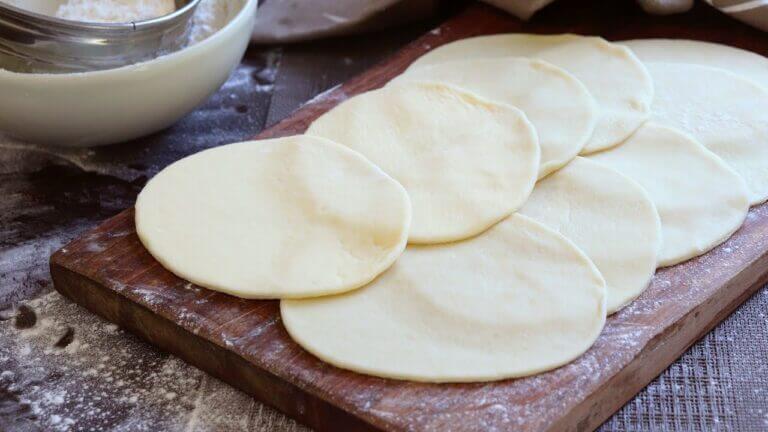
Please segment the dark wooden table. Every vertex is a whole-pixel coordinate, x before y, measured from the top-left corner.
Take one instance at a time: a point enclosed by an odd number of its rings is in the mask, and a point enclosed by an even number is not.
[[[49,254],[91,226],[129,206],[146,180],[172,161],[206,148],[246,139],[289,114],[304,101],[362,71],[435,24],[429,21],[371,35],[281,47],[251,47],[244,61],[223,88],[203,106],[170,129],[136,142],[90,150],[47,149],[22,144],[0,135],[0,431],[75,430],[125,430],[232,431],[241,430],[292,431],[304,428],[226,385],[110,325],[53,293],[47,267]],[[607,431],[661,430],[768,430],[768,290],[763,289],[696,345],[602,427]],[[636,27],[647,19],[629,0],[609,2],[560,2],[540,13],[535,22],[572,22],[576,31],[584,14],[599,14],[612,29],[618,26]],[[705,5],[699,5],[686,17],[657,18],[659,24],[673,30],[679,26],[693,26],[701,33],[725,19]],[[754,32],[746,26],[735,26],[736,32]]]

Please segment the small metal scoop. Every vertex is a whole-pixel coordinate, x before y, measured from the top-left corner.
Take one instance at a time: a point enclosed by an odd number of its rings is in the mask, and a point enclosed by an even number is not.
[[[18,72],[71,73],[115,68],[149,60],[181,49],[187,44],[194,12],[201,0],[175,0],[177,10],[170,14],[153,19],[124,23],[96,23],[65,20],[27,11],[4,3],[0,0],[0,68]]]

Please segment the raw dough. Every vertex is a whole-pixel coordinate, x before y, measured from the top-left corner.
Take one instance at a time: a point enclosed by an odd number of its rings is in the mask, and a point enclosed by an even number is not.
[[[136,224],[139,237],[151,254],[166,268],[181,277],[204,287],[246,298],[290,298],[323,295],[348,291],[366,284],[390,266],[404,249],[411,215],[408,197],[403,187],[356,152],[322,138],[295,136],[286,138],[234,144],[203,151],[172,164],[151,179],[139,196],[136,205]]]
[[[749,205],[747,189],[742,179],[719,158],[689,136],[670,128],[651,123],[647,123],[622,145],[589,158],[608,165],[635,180],[648,192],[660,215],[662,230],[662,249],[659,256],[659,266],[670,266],[705,253],[724,241],[739,228],[747,214]]]
[[[560,168],[577,155],[592,135],[596,119],[596,105],[591,95],[581,82],[563,70],[540,60],[510,57],[506,58],[455,61],[409,69],[406,73],[396,78],[393,82],[434,80],[457,86],[487,99],[515,106],[524,112],[537,131],[541,148],[540,178]]]
[[[748,80],[723,70],[699,65],[668,63],[649,63],[648,68],[654,78],[656,93],[652,109],[652,120],[688,132],[706,147],[719,156],[739,174],[743,177],[747,184],[751,204],[758,204],[768,199],[768,91]]]
[[[607,286],[607,309],[609,314],[615,312],[635,298],[646,288],[655,271],[657,256],[661,246],[661,227],[658,213],[646,191],[636,182],[603,164],[582,157],[578,157],[565,167],[538,182],[520,214],[528,216],[559,232],[571,240],[588,255],[605,278]]]
[[[753,52],[725,45],[701,41],[678,39],[637,39],[618,43],[629,47],[642,62],[663,62],[696,64],[724,69],[750,80],[768,90],[768,59]]]
[[[537,177],[539,161],[539,147],[534,129],[521,111],[513,107],[489,102],[466,92],[438,83],[403,83],[353,97],[317,119],[306,133],[329,138],[360,152],[400,182],[409,193],[413,208],[413,220],[409,237],[410,243],[435,243],[459,240],[480,233],[518,209],[529,196]]]
[[[594,133],[582,152],[586,154],[611,147],[624,140],[648,118],[653,97],[653,83],[642,63],[625,47],[609,43],[601,38],[570,35],[501,34],[464,39],[441,46],[429,52],[414,62],[412,68],[430,64],[462,59],[507,57],[507,56],[540,58],[564,69],[583,82],[598,103],[598,118]]]
[[[605,284],[599,272],[584,254],[563,236],[524,216],[515,214],[478,237],[446,245],[410,246],[392,268],[368,286],[348,294],[314,299],[281,302],[282,320],[291,336],[302,346],[323,360],[339,367],[377,376],[431,382],[465,382],[494,380],[529,375],[555,368],[576,358],[589,348],[598,336],[605,322]]]

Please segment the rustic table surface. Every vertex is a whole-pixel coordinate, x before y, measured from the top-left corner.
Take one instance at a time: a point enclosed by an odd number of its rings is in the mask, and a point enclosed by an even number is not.
[[[239,68],[215,96],[172,128],[148,138],[107,148],[68,150],[30,146],[0,135],[0,431],[34,431],[41,430],[296,431],[305,429],[288,418],[173,357],[159,351],[53,293],[47,266],[50,254],[88,228],[132,205],[145,180],[173,161],[206,148],[246,139],[286,116],[305,101],[365,69],[433,26],[436,21],[420,23],[376,34],[282,47],[251,47]],[[683,356],[602,427],[606,431],[669,430],[768,431],[768,290],[763,289]],[[641,16],[642,12],[628,0],[611,2],[559,2],[535,17],[540,22],[574,20],[574,30],[579,28],[575,9],[592,8],[590,12],[615,19],[617,26]],[[714,25],[725,19],[702,3],[685,17],[659,18],[667,25]],[[734,26],[734,31],[753,32],[746,26]]]

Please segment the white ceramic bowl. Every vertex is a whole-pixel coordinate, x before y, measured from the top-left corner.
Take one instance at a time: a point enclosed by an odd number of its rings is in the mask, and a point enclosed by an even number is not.
[[[220,88],[232,71],[240,62],[247,47],[253,28],[258,0],[225,0],[230,4],[228,24],[205,40],[180,51],[143,63],[109,70],[71,74],[31,74],[15,73],[0,69],[0,131],[24,140],[40,144],[77,147],[112,144],[144,136],[166,128],[194,109]]]

